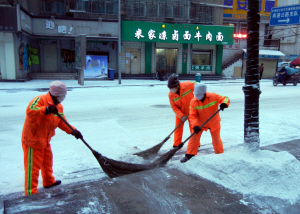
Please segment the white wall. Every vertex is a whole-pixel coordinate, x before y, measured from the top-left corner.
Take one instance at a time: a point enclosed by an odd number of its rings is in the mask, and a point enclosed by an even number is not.
[[[288,5],[299,4],[300,2],[299,0],[278,0],[277,3],[278,1],[277,6],[279,7]]]
[[[13,34],[11,33],[6,33],[0,32],[0,63],[1,69],[2,79],[16,79],[16,70],[15,65],[16,65],[15,61],[14,48],[14,41]]]
[[[241,59],[237,61],[228,67],[223,70],[222,71],[222,75],[225,77],[229,78],[234,77],[234,68],[237,67],[242,67],[242,61]]]

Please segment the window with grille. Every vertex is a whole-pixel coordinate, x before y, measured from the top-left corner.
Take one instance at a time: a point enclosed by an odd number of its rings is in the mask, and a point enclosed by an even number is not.
[[[149,17],[157,17],[157,6],[156,2],[147,2],[146,5],[146,16]]]
[[[127,1],[126,8],[126,15],[131,16],[145,16],[146,6],[145,2],[143,1]]]
[[[181,19],[185,18],[185,11],[184,13],[185,9],[185,5],[183,4],[177,4],[173,6],[173,17],[176,18],[181,18]]]
[[[43,3],[43,11],[46,12],[57,14],[61,15],[65,13],[65,1],[63,0],[44,0]]]
[[[109,14],[117,14],[118,12],[118,0],[108,0],[110,1],[104,0],[67,0],[67,4],[69,9],[72,10],[83,11],[92,13]]]
[[[127,1],[126,10],[126,15],[131,16],[145,16],[145,2],[137,1]]]
[[[173,5],[169,3],[165,3],[161,2],[159,4],[159,17],[164,18],[173,18]]]
[[[191,4],[190,18],[195,20],[201,23],[205,23],[208,24],[212,23],[212,19],[213,13],[212,7],[206,6],[202,6],[198,4],[194,3]]]

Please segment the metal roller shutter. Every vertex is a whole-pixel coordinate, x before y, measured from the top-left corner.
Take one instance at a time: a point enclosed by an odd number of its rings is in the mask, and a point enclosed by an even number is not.
[[[50,45],[44,45],[43,49],[44,55],[44,72],[58,72],[57,67],[57,46],[56,44],[52,44]]]

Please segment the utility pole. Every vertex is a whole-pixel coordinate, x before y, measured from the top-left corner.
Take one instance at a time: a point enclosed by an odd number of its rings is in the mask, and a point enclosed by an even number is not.
[[[118,35],[118,83],[121,84],[121,0],[118,0],[118,7],[119,5],[118,12],[118,32],[119,30]]]
[[[245,85],[243,89],[245,96],[244,124],[244,148],[250,151],[255,151],[260,148],[259,129],[259,96],[261,92],[259,82],[259,24],[260,20],[259,5],[259,0],[248,0],[247,25],[247,57],[246,64]]]

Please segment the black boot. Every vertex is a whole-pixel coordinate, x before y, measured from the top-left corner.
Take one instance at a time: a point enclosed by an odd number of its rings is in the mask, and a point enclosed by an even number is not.
[[[182,163],[184,163],[191,159],[194,155],[186,154],[185,155],[180,161]]]
[[[62,184],[61,183],[61,181],[60,180],[56,180],[56,182],[51,185],[47,186],[43,187],[45,188],[48,188]]]

